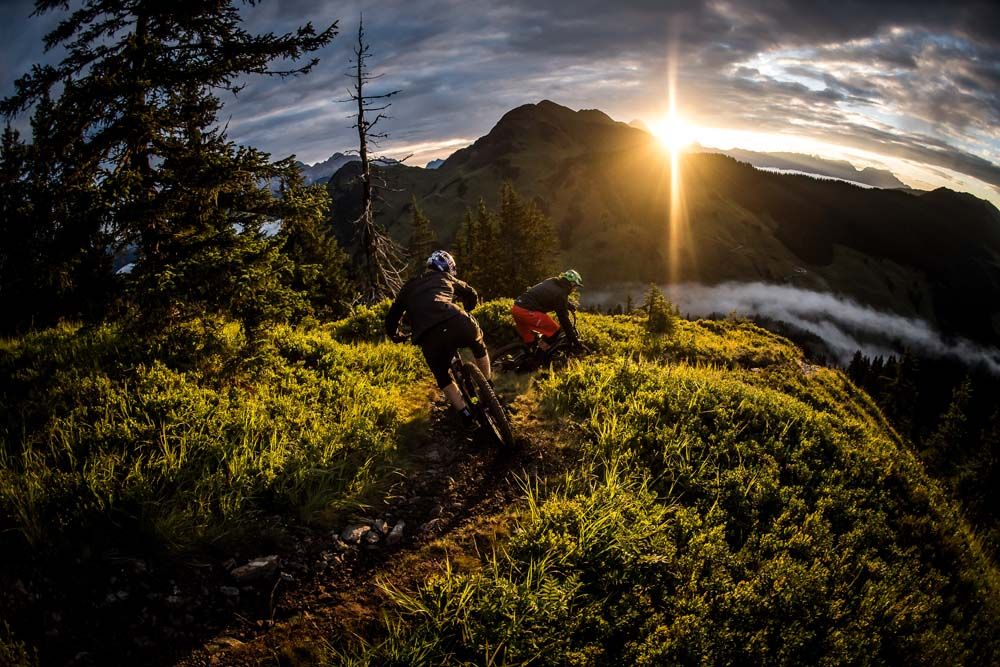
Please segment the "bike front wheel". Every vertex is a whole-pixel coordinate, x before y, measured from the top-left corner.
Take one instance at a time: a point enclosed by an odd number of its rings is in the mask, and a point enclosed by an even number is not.
[[[515,442],[509,419],[492,386],[478,367],[474,364],[467,362],[463,366],[463,373],[470,381],[470,397],[474,405],[474,410],[481,424],[499,444],[508,447],[513,447]]]

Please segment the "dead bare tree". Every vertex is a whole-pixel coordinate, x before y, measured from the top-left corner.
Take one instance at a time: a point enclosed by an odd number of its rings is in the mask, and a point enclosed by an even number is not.
[[[400,162],[381,156],[371,157],[370,147],[377,147],[380,141],[388,136],[386,132],[375,129],[379,122],[390,117],[384,112],[392,105],[388,100],[402,91],[394,90],[379,94],[366,94],[365,85],[383,76],[369,74],[367,63],[370,53],[370,45],[366,42],[362,16],[359,26],[352,68],[347,74],[354,84],[348,91],[349,99],[343,101],[357,103],[354,127],[358,130],[361,167],[362,200],[360,216],[354,221],[358,257],[364,282],[363,297],[373,301],[394,296],[402,284],[407,264],[402,250],[392,239],[384,228],[375,222],[375,205],[379,190],[387,188],[384,181],[377,178],[375,163]]]

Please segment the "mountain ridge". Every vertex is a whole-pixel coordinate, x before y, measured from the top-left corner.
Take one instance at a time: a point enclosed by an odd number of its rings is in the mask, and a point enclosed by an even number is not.
[[[620,282],[698,282],[713,284],[725,281],[785,282],[814,290],[841,293],[873,307],[931,321],[944,331],[995,344],[1000,334],[1000,212],[988,202],[943,188],[929,193],[864,188],[842,182],[762,171],[725,155],[695,152],[679,158],[686,224],[671,229],[671,159],[653,135],[594,110],[576,111],[546,100],[509,110],[486,135],[453,154],[436,171],[398,165],[384,170],[395,191],[387,193],[377,216],[400,243],[408,238],[410,197],[415,195],[441,241],[450,243],[466,210],[482,199],[492,205],[502,182],[508,181],[551,216],[558,234],[563,262],[580,268],[593,286]],[[329,181],[336,219],[351,219],[357,202],[356,170],[348,164]]]
[[[310,165],[297,160],[295,164],[299,169],[307,185],[317,183],[326,183],[341,167],[350,162],[358,161],[361,159],[356,155],[352,155],[339,152],[336,152],[327,159]]]

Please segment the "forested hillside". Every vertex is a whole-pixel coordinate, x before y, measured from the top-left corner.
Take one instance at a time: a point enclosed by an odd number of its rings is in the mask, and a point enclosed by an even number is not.
[[[555,225],[564,262],[579,267],[593,286],[625,282],[695,282],[750,281],[783,282],[849,296],[868,306],[929,320],[948,332],[994,343],[1000,338],[1000,212],[985,200],[942,189],[926,193],[861,188],[846,183],[764,172],[719,154],[685,154],[679,161],[683,217],[673,237],[682,248],[673,259],[670,252],[671,158],[653,136],[594,110],[574,111],[547,101],[510,110],[488,134],[431,170],[394,165],[385,173],[398,192],[387,192],[380,218],[401,242],[407,238],[411,201],[414,196],[442,241],[455,237],[466,208],[475,210],[481,199],[494,208],[502,184],[507,180],[528,200],[534,199]],[[354,215],[354,172],[349,164],[330,180],[335,219],[346,220]]]

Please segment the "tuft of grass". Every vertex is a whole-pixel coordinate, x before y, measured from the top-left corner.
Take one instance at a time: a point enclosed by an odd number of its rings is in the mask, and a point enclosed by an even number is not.
[[[37,654],[24,643],[15,637],[6,621],[1,621],[0,626],[0,664],[11,667],[35,667],[38,663]]]

